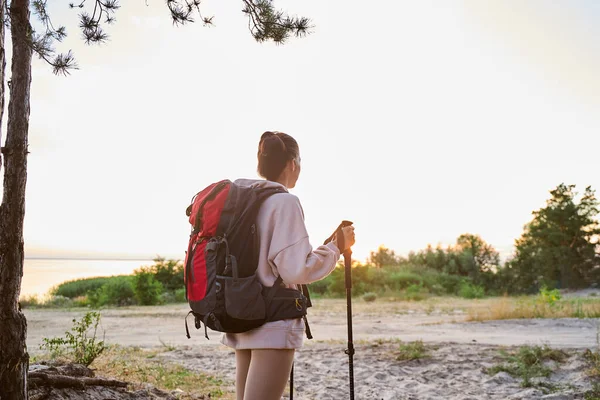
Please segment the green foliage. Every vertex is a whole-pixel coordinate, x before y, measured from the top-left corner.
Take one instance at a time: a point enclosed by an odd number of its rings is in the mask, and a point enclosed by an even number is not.
[[[422,283],[420,284],[413,284],[407,287],[405,291],[404,296],[407,300],[416,301],[424,300],[426,298],[428,294],[428,289],[424,288]]]
[[[396,355],[396,359],[400,361],[407,361],[420,359],[424,358],[428,356],[428,352],[422,340],[412,342],[404,343],[400,343],[398,351]]]
[[[158,257],[153,260],[154,264],[148,267],[147,270],[154,275],[154,279],[162,284],[163,290],[172,292],[185,287],[184,278],[184,264],[178,260],[166,260],[162,257]]]
[[[68,297],[72,299],[76,297],[84,296],[91,292],[99,289],[111,279],[111,277],[92,277],[94,278],[89,278],[67,281],[49,290],[51,295]]]
[[[459,236],[454,246],[449,246],[445,249],[438,245],[435,249],[429,244],[426,249],[416,252],[410,252],[408,259],[408,263],[425,267],[428,269],[449,275],[468,278],[472,281],[477,284],[491,283],[494,279],[495,272],[500,268],[500,262],[499,253],[490,245],[485,242],[479,235],[468,234],[464,234]],[[452,287],[446,288],[447,292],[456,293],[461,282],[454,280]]]
[[[591,384],[593,385],[591,390],[584,393],[584,400],[600,400],[600,384],[599,382],[595,382]]]
[[[310,293],[313,294],[320,295],[324,295],[329,292],[329,287],[333,280],[333,275],[330,275],[326,277],[326,278],[319,281],[314,282],[309,285],[308,285]]]
[[[98,289],[88,294],[89,304],[93,307],[99,307],[107,305],[125,306],[135,304],[135,295],[131,276],[115,276],[107,280],[105,284]]]
[[[104,351],[105,347],[104,341],[97,341],[96,335],[101,316],[98,312],[88,312],[79,320],[73,319],[73,327],[70,331],[65,332],[65,337],[43,338],[43,342],[40,346],[41,349],[45,349],[51,352],[52,357],[56,357],[60,355],[67,355],[72,357],[75,362],[83,365],[88,366]],[[89,337],[87,332],[93,329],[93,333]]]
[[[22,303],[26,307],[45,307],[49,306],[60,307],[79,307],[126,306],[137,304],[143,305],[186,302],[183,264],[177,260],[167,260],[157,256],[153,265],[141,267],[131,275],[126,275],[90,278],[70,281],[63,283],[52,289],[51,301],[42,302],[36,298],[23,298]]]
[[[485,294],[485,290],[483,287],[467,282],[463,282],[460,286],[459,292],[459,296],[463,298],[470,299],[483,298]]]
[[[597,252],[597,237],[600,233],[600,225],[596,219],[599,204],[595,196],[595,191],[588,186],[578,203],[575,198],[578,194],[574,191],[575,185],[560,184],[556,189],[550,191],[551,198],[546,202],[546,206],[534,212],[532,221],[526,225],[523,234],[516,242],[516,254],[510,265],[513,275],[513,285],[516,290],[526,291],[532,288],[536,291],[543,286],[565,288],[585,287],[597,280],[598,269],[600,258]]]
[[[558,289],[554,289],[550,290],[545,286],[543,286],[540,290],[540,295],[539,293],[540,300],[544,303],[551,305],[555,305],[557,301],[561,300],[561,296],[560,293]]]
[[[363,296],[362,297],[365,302],[373,302],[377,299],[377,295],[375,293],[370,292],[363,294]]]
[[[423,277],[417,273],[409,270],[402,270],[400,271],[389,273],[388,284],[392,290],[399,290],[406,289],[412,286],[418,285],[422,286],[424,281]]]
[[[163,292],[163,285],[156,279],[153,271],[151,268],[141,267],[134,272],[133,284],[136,301],[141,305],[153,305],[160,304],[161,296]]]
[[[547,377],[552,373],[552,369],[546,361],[553,361],[557,363],[563,363],[569,356],[565,351],[553,349],[547,346],[522,346],[516,352],[510,353],[502,352],[501,356],[505,359],[505,363],[496,365],[486,370],[487,374],[494,375],[501,371],[509,373],[512,377],[518,377],[522,379],[521,387],[532,387],[534,385],[531,379],[537,377]]]

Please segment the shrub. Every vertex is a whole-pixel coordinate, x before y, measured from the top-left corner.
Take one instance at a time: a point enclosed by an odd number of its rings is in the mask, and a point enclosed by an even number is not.
[[[50,290],[50,294],[67,297],[72,299],[73,298],[86,295],[90,292],[98,290],[112,278],[110,277],[94,277],[83,279],[73,280],[62,283]]]
[[[104,340],[97,342],[96,335],[101,316],[98,312],[88,312],[82,317],[80,321],[73,319],[73,326],[71,331],[66,332],[64,338],[58,337],[49,339],[43,337],[43,342],[40,346],[41,349],[48,349],[51,353],[52,357],[65,354],[72,356],[75,362],[83,365],[88,366],[100,355],[105,348]],[[93,334],[89,338],[88,331],[93,328]]]
[[[389,277],[389,281],[390,287],[396,290],[402,290],[414,285],[422,285],[423,281],[423,277],[416,273],[409,271],[401,271],[392,273]]]
[[[73,301],[69,298],[64,296],[56,295],[55,296],[51,296],[44,302],[44,306],[46,307],[55,308],[63,308],[72,307],[73,305]]]
[[[160,297],[163,291],[163,286],[159,281],[155,279],[154,275],[151,269],[146,267],[141,267],[134,272],[133,284],[135,297],[140,305],[153,305],[160,304]]]
[[[179,289],[175,291],[175,302],[178,303],[183,303],[187,302],[186,295],[186,290],[184,287],[183,289]]]
[[[365,302],[373,302],[376,300],[377,296],[375,293],[370,292],[363,294],[363,296],[362,297]]]
[[[19,301],[20,306],[24,309],[27,308],[31,308],[40,307],[41,303],[38,296],[34,294],[35,295],[29,295],[21,297]]]
[[[423,284],[415,285],[417,284],[412,284],[406,289],[405,294],[406,299],[414,301],[418,301],[422,300],[426,298],[428,293],[428,290],[421,285]]]
[[[132,278],[129,276],[116,276],[110,278],[101,288],[88,294],[89,303],[94,307],[100,307],[106,305],[112,305],[123,306],[135,304],[135,295],[132,282]]]
[[[148,268],[148,272],[152,273],[156,281],[160,282],[165,291],[173,291],[185,287],[184,278],[184,265],[178,260],[166,260],[160,257],[158,257],[153,260],[154,264]]]
[[[447,294],[459,294],[461,286],[464,282],[469,281],[465,278],[457,275],[452,275],[445,273],[440,273],[437,277],[437,284],[441,286]]]
[[[555,303],[561,299],[561,295],[558,289],[553,289],[551,290],[544,286],[540,289],[539,297],[543,303],[549,304],[550,305],[554,305]]]
[[[400,361],[408,361],[420,359],[428,357],[428,350],[421,339],[414,342],[400,343],[396,359]]]
[[[314,293],[320,295],[322,295],[328,292],[328,288],[333,280],[332,274],[326,277],[326,278],[319,281],[314,282],[309,285],[308,286],[310,293]]]
[[[460,287],[459,292],[459,296],[468,299],[484,298],[485,291],[483,287],[473,284],[469,282],[463,282]]]
[[[80,296],[73,299],[73,307],[88,307],[91,305],[89,300],[87,296]]]

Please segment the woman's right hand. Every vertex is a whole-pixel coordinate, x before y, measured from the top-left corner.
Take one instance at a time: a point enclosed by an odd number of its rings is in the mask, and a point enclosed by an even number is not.
[[[342,232],[344,236],[344,246],[343,250],[338,244],[337,237],[337,233],[333,240],[334,244],[337,246],[340,251],[340,253],[342,253],[348,249],[355,243],[355,239],[354,226],[350,225],[342,228]]]

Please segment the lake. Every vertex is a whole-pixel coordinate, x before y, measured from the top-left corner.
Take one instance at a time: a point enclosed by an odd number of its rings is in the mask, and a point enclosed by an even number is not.
[[[75,279],[102,276],[109,276],[125,274],[129,274],[141,266],[149,266],[155,263],[151,260],[104,260],[70,259],[25,259],[24,268],[24,274],[22,282],[21,296],[37,294],[41,296],[45,295],[52,287],[66,281]]]

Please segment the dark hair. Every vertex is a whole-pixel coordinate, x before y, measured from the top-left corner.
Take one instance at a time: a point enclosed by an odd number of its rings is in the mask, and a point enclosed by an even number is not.
[[[274,132],[268,131],[263,133],[260,139],[257,156],[258,160],[258,166],[257,171],[259,175],[268,180],[275,181],[279,178],[286,165],[289,160],[293,160],[299,156],[299,148],[296,140],[286,133],[280,132]]]

